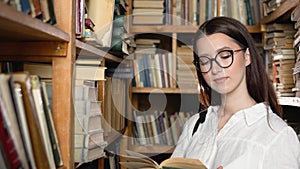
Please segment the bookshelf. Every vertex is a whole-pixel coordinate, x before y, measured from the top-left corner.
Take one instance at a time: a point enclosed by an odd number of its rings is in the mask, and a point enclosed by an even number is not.
[[[74,79],[73,74],[75,63],[76,54],[79,52],[83,53],[87,56],[92,56],[96,58],[102,58],[105,60],[118,63],[122,61],[122,59],[92,46],[75,39],[75,1],[69,0],[65,1],[54,1],[55,12],[57,23],[55,26],[48,24],[19,11],[3,3],[0,3],[0,24],[1,22],[0,35],[1,50],[0,53],[0,61],[35,62],[39,62],[52,63],[52,80],[53,88],[52,113],[64,165],[58,168],[69,169],[74,168],[74,141],[73,137],[74,131],[74,111],[72,95],[74,84]],[[111,136],[111,143],[115,138]],[[100,168],[104,166],[99,166]]]
[[[129,24],[129,29],[131,33],[140,35],[141,34],[158,34],[168,35],[170,39],[166,40],[165,43],[170,43],[167,50],[174,54],[177,52],[178,43],[177,37],[183,34],[191,34],[197,31],[199,25],[176,25],[176,23],[172,23],[171,25],[139,25]],[[143,106],[148,98],[149,95],[155,94],[159,95],[160,94],[166,95],[166,97],[173,97],[173,99],[177,99],[182,95],[188,95],[198,97],[197,90],[188,89],[184,90],[180,90],[179,88],[164,88],[142,87],[132,87],[131,93],[132,95],[131,99],[133,107],[138,108]],[[264,41],[265,40],[261,37],[266,29],[265,24],[272,22],[279,19],[289,19],[291,10],[292,11],[300,1],[296,0],[286,0],[278,9],[269,15],[264,17],[260,20],[260,24],[256,25],[248,25],[246,26],[248,30],[251,34],[258,34],[260,38]],[[127,149],[142,153],[165,153],[170,154],[174,151],[174,146],[160,145],[138,145],[131,142],[132,140],[124,138],[123,143],[123,149]],[[293,106],[293,110],[300,106],[300,102],[298,98],[292,97],[280,97],[278,102],[282,105]],[[133,136],[133,125],[135,124],[129,122],[127,130],[129,136]],[[176,13],[177,6],[175,1],[173,1],[172,8],[172,13]],[[129,9],[133,9],[133,0],[129,0]],[[173,100],[169,102],[173,105],[177,105],[177,101],[172,103]],[[129,114],[129,120],[133,116]],[[129,16],[133,12],[129,11]]]
[[[300,0],[287,0],[283,2],[275,11],[268,15],[263,17],[261,21],[261,28],[262,34],[265,34],[267,31],[267,24],[278,23],[284,22],[287,23],[292,23],[291,18],[291,14],[293,10],[294,9],[295,9],[297,5],[299,5]],[[278,97],[279,104],[283,106],[287,106],[300,107],[299,98],[297,97]],[[262,40],[264,44],[265,43],[265,39],[263,38]]]

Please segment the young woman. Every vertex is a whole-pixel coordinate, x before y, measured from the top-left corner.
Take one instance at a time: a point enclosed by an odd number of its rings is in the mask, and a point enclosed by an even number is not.
[[[234,19],[226,17],[217,17],[207,21],[201,25],[195,36],[194,45],[194,63],[197,69],[198,78],[200,86],[201,106],[201,110],[199,114],[193,116],[186,124],[174,151],[171,157],[177,157],[196,158],[200,160],[210,169],[224,168],[225,169],[300,169],[300,144],[296,134],[293,129],[286,124],[281,118],[282,112],[278,104],[274,90],[263,65],[262,56],[260,56],[252,38],[243,24]]]

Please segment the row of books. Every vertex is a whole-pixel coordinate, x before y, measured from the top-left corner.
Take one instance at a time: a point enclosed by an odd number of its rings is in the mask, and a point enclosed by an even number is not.
[[[300,25],[300,5],[298,4],[296,8],[294,10],[291,15],[291,20],[295,22],[294,25],[294,26],[297,31],[294,36],[295,39],[293,43],[293,46],[296,52],[295,64],[293,68],[292,69],[293,78],[295,85],[293,89],[292,87],[292,91],[295,92],[295,96],[298,97],[300,97]],[[299,131],[298,132],[299,134]]]
[[[133,8],[132,12],[133,16],[133,24],[142,24],[146,25],[157,24],[172,24],[174,21],[176,25],[198,25],[211,18],[215,16],[227,16],[235,18],[239,20],[246,25],[259,25],[262,17],[262,9],[263,3],[260,2],[260,0],[240,1],[232,0],[158,0],[154,1],[146,0],[133,0]],[[172,4],[176,3],[176,9],[174,14]],[[175,19],[173,22],[171,19]],[[173,15],[177,17],[173,17]]]
[[[172,88],[176,87],[176,84],[174,84],[173,79],[176,79],[176,73],[175,75],[173,68],[177,65],[175,64],[174,63],[176,58],[170,53],[160,53],[152,54],[146,53],[142,54],[138,53],[135,53],[133,61],[134,72],[135,76],[135,86],[138,87],[149,87],[168,88]]]
[[[0,74],[0,91],[0,132],[1,130],[0,145],[1,149],[0,154],[1,162],[0,166],[5,169],[12,168],[49,168],[54,169],[63,165],[63,163],[60,152],[59,144],[57,139],[56,130],[52,119],[51,108],[49,104],[48,95],[45,82],[41,81],[37,75],[30,74],[27,72],[16,72],[8,74]]]
[[[269,72],[270,77],[273,81],[276,92],[278,96],[294,96],[294,92],[292,92],[292,88],[294,87],[294,83],[292,73],[292,68],[295,64],[295,51],[293,45],[294,40],[294,36],[296,32],[293,23],[273,23],[267,25],[266,30],[267,31],[265,35],[266,43],[264,47],[266,54],[266,61],[269,68],[268,72]]]
[[[184,123],[195,113],[189,112],[179,112],[169,115],[168,112],[156,110],[152,112],[140,112],[133,110],[134,132],[134,144],[145,145],[176,145],[176,144],[183,129]]]
[[[34,18],[40,19],[42,21],[49,24],[54,25],[56,24],[56,18],[54,10],[53,0],[1,0],[5,3],[13,7],[17,10],[26,14],[30,15]]]

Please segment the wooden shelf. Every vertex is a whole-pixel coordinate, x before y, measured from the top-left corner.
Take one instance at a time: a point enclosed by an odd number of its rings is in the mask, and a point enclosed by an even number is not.
[[[31,16],[16,10],[9,6],[2,3],[0,3],[0,25],[1,23],[0,32],[0,41],[6,41],[4,42],[12,41],[14,42],[19,41],[47,41],[68,42],[70,38],[69,34],[59,29],[54,26],[44,23],[40,19],[32,18]]]
[[[195,26],[179,25],[164,25],[146,26],[142,26],[132,25],[130,29],[131,32],[134,33],[194,33],[198,30],[199,26]],[[260,25],[255,25],[253,26],[246,26],[249,32],[252,33],[260,33],[261,31]]]
[[[184,90],[177,88],[141,88],[133,87],[132,89],[132,93],[156,93],[160,94],[158,93],[173,94],[196,94],[199,93],[195,90],[191,89],[184,89]]]
[[[174,150],[175,146],[161,145],[148,145],[150,146],[144,145],[129,145],[130,147],[128,148],[132,151],[133,151],[141,153],[161,154],[162,153],[172,153]]]
[[[118,62],[120,62],[124,59],[115,56],[106,52],[105,51],[88,44],[83,42],[79,40],[76,40],[77,55],[79,55],[81,57],[98,58],[100,59],[103,58],[107,59],[111,61]]]
[[[293,10],[298,4],[299,2],[299,0],[287,0],[283,2],[276,10],[277,11],[272,12],[270,15],[266,16],[263,18],[262,18],[261,22],[262,24],[266,24],[270,23],[274,21],[280,17],[282,16],[289,11]]]
[[[298,97],[279,97],[278,100],[280,105],[293,106],[300,107],[300,98]]]

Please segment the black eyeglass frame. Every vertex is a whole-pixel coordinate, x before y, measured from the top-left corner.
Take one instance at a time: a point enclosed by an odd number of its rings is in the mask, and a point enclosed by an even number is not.
[[[216,64],[222,68],[227,68],[231,66],[233,64],[234,58],[233,56],[235,52],[244,51],[248,48],[240,48],[242,49],[232,50],[228,49],[219,51],[215,56],[214,58],[210,58],[206,56],[201,56],[197,58],[199,59],[194,59],[192,63],[193,63],[197,70],[201,72],[201,73],[205,73],[209,72],[212,68],[212,63],[214,60]],[[230,64],[228,66],[224,66],[220,65],[220,63],[216,60],[217,56],[222,52],[229,52],[231,55],[232,60]],[[203,72],[200,67],[199,62],[200,58],[201,58],[203,57],[207,58],[210,62],[210,68],[206,71]]]

